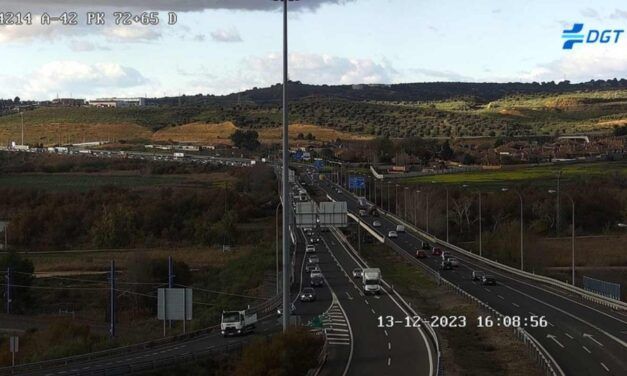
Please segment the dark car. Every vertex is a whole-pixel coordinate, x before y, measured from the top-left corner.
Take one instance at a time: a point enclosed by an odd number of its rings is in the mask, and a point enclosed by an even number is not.
[[[425,242],[422,242],[421,249],[424,250],[430,250],[431,248],[429,244],[430,243]]]
[[[472,271],[472,280],[475,281],[482,281],[485,274],[483,271]]]
[[[310,302],[315,301],[316,297],[316,293],[314,289],[310,287],[306,287],[301,291],[300,296],[299,298],[301,302]]]
[[[432,255],[436,256],[440,256],[442,254],[442,250],[438,247],[433,247],[432,251]]]
[[[416,253],[416,258],[423,259],[421,258],[426,258],[427,256],[426,252],[423,250],[417,250]]]
[[[308,274],[309,273],[319,267],[317,266],[319,265],[310,263],[305,266],[305,270]]]
[[[322,277],[318,276],[315,276],[310,279],[310,285],[313,287],[319,287],[323,285],[324,283],[324,281]]]
[[[482,280],[482,284],[485,285],[496,285],[496,279],[491,275],[484,275]]]
[[[440,267],[441,270],[452,270],[453,268],[453,267],[450,261],[446,260],[445,260],[441,262]]]

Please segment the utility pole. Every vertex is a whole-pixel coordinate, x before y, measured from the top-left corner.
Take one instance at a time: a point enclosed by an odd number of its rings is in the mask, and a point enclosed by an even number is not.
[[[556,203],[556,237],[559,237],[560,225],[560,180],[562,172],[562,170],[557,171]]]
[[[5,279],[6,277],[6,313],[9,314],[11,313],[10,307],[12,298],[11,295],[11,268],[7,266],[6,274]]]
[[[110,337],[114,338],[116,334],[115,321],[115,315],[116,311],[115,304],[115,261],[111,259],[110,272]]]
[[[24,145],[24,125],[23,112],[20,111],[21,121],[21,145]]]
[[[289,282],[289,236],[288,231],[289,221],[287,208],[292,208],[289,201],[288,140],[288,119],[287,96],[288,72],[288,0],[283,0],[283,76],[282,99],[282,108],[283,126],[282,143],[283,153],[282,157],[283,193],[282,230],[283,258],[283,301],[282,320],[283,332],[287,331],[289,324],[290,309]]]
[[[168,286],[171,290],[174,286],[174,278],[175,276],[173,270],[173,261],[171,256],[169,256],[168,259]],[[170,328],[172,328],[172,322],[170,319],[168,322]]]

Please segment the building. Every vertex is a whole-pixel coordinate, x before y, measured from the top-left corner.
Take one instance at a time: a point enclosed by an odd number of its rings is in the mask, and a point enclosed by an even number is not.
[[[84,105],[85,103],[85,99],[71,98],[56,98],[51,101],[51,105],[53,106],[64,107],[79,107]]]
[[[141,107],[146,105],[146,98],[136,97],[138,98],[118,98],[114,97],[112,98],[100,98],[93,100],[89,101],[89,105],[93,107],[110,108],[114,108],[135,107]]]

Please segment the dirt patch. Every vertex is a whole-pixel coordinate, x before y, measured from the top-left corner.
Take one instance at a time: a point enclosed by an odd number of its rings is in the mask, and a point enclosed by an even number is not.
[[[133,124],[94,124],[52,123],[48,124],[25,125],[24,138],[24,142],[30,144],[42,144],[46,146],[57,144],[102,141],[112,141],[142,139],[150,139],[152,132],[148,129],[139,125]],[[0,141],[4,144],[12,141],[21,142],[21,127],[17,127],[5,124],[0,126]]]
[[[163,128],[156,132],[152,136],[152,140],[157,141],[195,142],[208,143],[218,143],[231,144],[229,137],[238,129],[232,122],[216,123],[201,123],[199,122],[186,124],[179,126]]]

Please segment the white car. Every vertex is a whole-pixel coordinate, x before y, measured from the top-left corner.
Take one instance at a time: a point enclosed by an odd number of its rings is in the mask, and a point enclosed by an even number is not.
[[[398,236],[397,232],[395,231],[389,231],[388,234],[388,238],[397,238]]]
[[[323,276],[321,271],[319,267],[315,267],[310,273],[310,279],[321,278]]]
[[[363,273],[362,269],[360,268],[355,268],[352,272],[353,279],[354,278],[361,278]]]
[[[315,253],[316,251],[315,246],[310,244],[306,246],[305,251],[307,253]]]
[[[450,252],[446,251],[443,251],[441,254],[441,256],[442,260],[446,260],[447,258],[451,257]]]
[[[376,228],[379,227],[381,227],[381,223],[378,221],[373,221],[372,226]]]
[[[458,259],[453,257],[449,257],[448,260],[451,264],[453,267],[457,267],[461,264],[459,264],[459,260]]]
[[[319,262],[319,257],[316,255],[312,255],[314,256],[309,256],[308,261],[309,264],[318,264]]]

